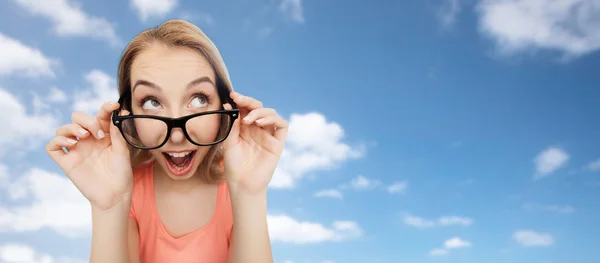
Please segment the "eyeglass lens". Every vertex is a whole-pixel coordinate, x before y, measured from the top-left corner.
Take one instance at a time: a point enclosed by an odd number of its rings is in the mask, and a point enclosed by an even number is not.
[[[168,130],[168,125],[164,121],[151,118],[131,118],[122,121],[122,129],[126,140],[135,146],[146,148],[157,147],[167,140]],[[185,129],[191,141],[197,144],[210,144],[222,140],[227,134],[231,120],[230,115],[222,113],[214,113],[205,115],[197,116],[191,119],[186,122]]]

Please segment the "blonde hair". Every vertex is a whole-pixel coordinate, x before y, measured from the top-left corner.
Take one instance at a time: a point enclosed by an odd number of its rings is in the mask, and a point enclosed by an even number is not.
[[[207,35],[196,26],[184,20],[169,20],[155,27],[145,30],[133,38],[123,52],[119,65],[118,72],[118,89],[121,96],[131,91],[131,83],[130,74],[132,64],[136,56],[141,52],[153,44],[158,43],[163,44],[169,47],[181,47],[193,49],[201,53],[208,61],[213,68],[215,73],[217,89],[219,92],[219,96],[223,102],[228,100],[229,94],[232,90],[232,86],[226,66],[217,48]],[[205,174],[209,182],[216,182],[222,180],[222,153],[220,149],[220,143],[212,146],[199,167],[200,171]],[[148,151],[139,149],[129,146],[133,169],[143,163],[152,159],[152,155]],[[131,106],[129,101],[125,101],[123,107],[131,112]],[[228,94],[221,94],[223,93],[220,89],[225,89]]]

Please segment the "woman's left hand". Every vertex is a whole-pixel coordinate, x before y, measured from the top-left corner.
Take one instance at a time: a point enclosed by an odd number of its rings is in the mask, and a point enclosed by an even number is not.
[[[241,115],[234,123],[228,137],[223,143],[225,176],[231,191],[242,191],[248,194],[256,194],[265,193],[276,168],[283,151],[288,132],[288,122],[277,115],[275,110],[270,108],[264,108],[261,102],[255,99],[232,91],[230,96],[238,106]]]

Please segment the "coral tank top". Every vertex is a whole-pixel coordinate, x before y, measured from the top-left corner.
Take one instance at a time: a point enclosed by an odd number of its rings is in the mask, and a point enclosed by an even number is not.
[[[169,262],[186,263],[227,263],[228,255],[233,220],[227,185],[223,182],[219,184],[218,189],[217,205],[211,220],[203,227],[185,235],[176,238],[167,233],[157,212],[154,191],[153,168],[153,161],[148,161],[134,171],[134,183],[132,195],[132,203],[129,215],[136,220],[139,231],[139,255],[141,263],[165,263]]]

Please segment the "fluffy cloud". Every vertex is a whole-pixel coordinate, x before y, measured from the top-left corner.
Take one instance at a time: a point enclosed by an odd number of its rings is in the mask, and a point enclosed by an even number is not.
[[[600,47],[600,21],[595,14],[600,13],[600,6],[596,0],[569,0],[565,1],[543,0],[480,0],[477,9],[479,16],[480,31],[494,42],[501,54],[512,54],[519,52],[540,49],[551,50],[561,52],[567,57],[574,57],[597,51]]]
[[[330,241],[340,241],[360,237],[363,231],[357,223],[352,221],[334,221],[331,227],[328,227],[318,223],[303,221],[299,221],[286,215],[268,215],[268,221],[269,233],[272,241],[277,242],[300,244],[314,243],[318,243]]]
[[[139,16],[140,20],[145,21],[153,17],[161,18],[174,10],[178,4],[178,0],[131,0],[131,5],[135,10]]]
[[[553,239],[551,235],[547,233],[541,233],[530,230],[516,230],[513,235],[513,239],[519,244],[526,247],[535,246],[549,246],[553,244]]]
[[[303,15],[303,11],[302,4],[301,0],[282,0],[279,6],[280,11],[286,16],[290,19],[298,23],[304,23],[305,20]]]
[[[441,2],[443,3],[438,7],[436,15],[442,26],[447,29],[452,27],[456,24],[456,19],[461,10],[460,0],[446,0]]]
[[[439,256],[448,254],[450,250],[456,249],[467,248],[471,246],[471,242],[467,241],[464,240],[458,237],[452,237],[444,242],[443,248],[436,248],[431,250],[429,254],[432,256]]]
[[[0,245],[0,263],[82,263],[86,261],[70,258],[54,258],[47,254],[37,252],[31,247],[27,245],[20,243],[9,243]]]
[[[23,205],[11,207],[0,207],[0,232],[22,232],[37,231],[43,228],[49,228],[60,234],[70,237],[87,236],[91,228],[91,214],[88,202],[75,187],[67,177],[61,175],[36,168],[32,168],[23,175],[9,183],[5,187],[10,199]],[[32,200],[26,203],[22,200]]]
[[[440,256],[448,254],[450,252],[446,249],[439,248],[435,249],[432,249],[429,254],[432,256]]]
[[[565,166],[570,157],[566,152],[561,149],[553,147],[550,147],[543,151],[535,157],[534,161],[536,172],[533,179],[540,179],[547,176],[551,174],[560,168]]]
[[[586,167],[586,169],[593,172],[598,171],[600,171],[600,159],[597,159],[597,160],[590,162]]]
[[[116,80],[101,70],[92,70],[85,74],[84,78],[90,88],[86,90],[75,92],[73,110],[85,112],[94,116],[103,103],[109,101],[116,102],[118,99],[118,93]]]
[[[121,45],[121,40],[116,36],[114,25],[105,19],[91,16],[80,9],[82,4],[67,0],[42,1],[34,0],[14,0],[18,5],[27,10],[30,14],[48,19],[53,23],[53,32],[59,36],[84,36],[93,38],[102,39],[113,45]]]
[[[46,95],[46,99],[48,102],[57,103],[63,103],[67,101],[68,100],[67,96],[64,91],[61,90],[55,87],[51,87],[47,96]]]
[[[59,60],[48,57],[38,49],[30,47],[15,39],[0,33],[0,57],[2,58],[0,61],[0,75],[18,75],[35,78],[36,77],[55,77],[55,73],[53,67],[59,64]]]
[[[358,175],[358,176],[354,178],[348,183],[340,185],[337,189],[328,189],[322,190],[314,194],[314,197],[320,198],[325,197],[329,197],[333,198],[342,199],[343,197],[341,190],[349,189],[353,189],[358,191],[362,191],[376,189],[385,189],[388,193],[392,194],[401,193],[405,193],[408,187],[408,183],[405,181],[401,181],[395,182],[388,186],[384,187],[382,182],[378,180],[374,179],[370,179],[362,175]]]
[[[52,137],[55,133],[54,130],[58,127],[58,123],[56,116],[47,112],[43,113],[34,112],[29,114],[25,106],[20,102],[18,98],[4,89],[0,88],[0,123],[4,124],[0,132],[0,155],[2,155],[12,148],[17,147],[22,150],[26,150],[33,147],[38,147],[40,142]]]
[[[431,220],[422,218],[417,216],[406,214],[403,218],[403,222],[407,225],[412,227],[424,229],[427,228],[441,227],[450,226],[468,226],[472,225],[474,220],[470,218],[455,216],[442,216],[435,220]]]
[[[408,182],[406,181],[399,181],[401,182],[396,182],[387,187],[387,191],[391,194],[400,193],[405,193],[408,187]]]
[[[286,148],[283,153],[270,185],[271,188],[291,188],[308,173],[325,169],[330,169],[347,160],[356,158],[360,158],[363,154],[363,148],[354,148],[343,142],[344,136],[344,131],[341,126],[336,123],[328,122],[322,114],[316,113],[309,113],[307,114],[293,114],[290,119],[289,128],[289,133]]]
[[[378,180],[372,180],[365,177],[361,175],[359,175],[351,181],[350,184],[351,187],[357,190],[365,190],[372,189],[378,187],[382,183]]]
[[[75,187],[67,177],[33,167],[23,175],[5,184],[2,189],[6,191],[10,200],[19,203],[19,206],[7,207],[0,207],[0,232],[24,232],[37,231],[43,228],[49,228],[62,235],[73,238],[89,236],[91,229],[91,213],[89,203]],[[334,241],[339,241],[362,236],[362,230],[356,222],[340,220],[334,221],[330,227],[314,222],[300,221],[286,215],[268,215],[269,232],[273,241],[278,242],[301,244]],[[6,178],[7,171],[4,166],[0,164],[0,178]],[[25,203],[24,200],[32,200]]]
[[[444,247],[448,249],[453,249],[470,247],[471,245],[471,243],[467,241],[465,241],[457,237],[454,237],[450,239],[445,241],[444,243]]]
[[[325,189],[327,190],[322,190],[314,194],[314,197],[320,198],[325,197],[329,197],[333,198],[342,199],[343,197],[342,193],[338,190],[334,189]]]
[[[574,212],[574,208],[572,206],[568,205],[546,205],[530,202],[529,202],[522,205],[522,208],[529,211],[534,211],[539,210],[563,214],[570,214]]]

